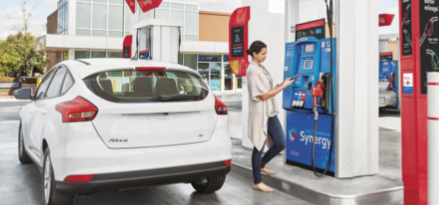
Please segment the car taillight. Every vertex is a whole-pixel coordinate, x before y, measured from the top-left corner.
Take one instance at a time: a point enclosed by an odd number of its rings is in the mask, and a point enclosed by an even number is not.
[[[228,111],[226,105],[215,96],[215,109],[218,115],[227,115],[228,113]]]
[[[231,159],[227,160],[224,161],[224,162],[226,166],[230,166],[231,162]]]
[[[61,113],[63,122],[69,122],[88,121],[93,120],[96,115],[98,111],[98,109],[92,104],[83,98],[81,97],[76,97],[74,100],[62,103],[59,104],[55,107],[57,111]]]
[[[68,176],[63,180],[66,182],[88,182],[92,179],[94,175],[70,175],[72,176]]]
[[[393,91],[393,87],[392,83],[389,83],[389,86],[387,87],[387,91]]]

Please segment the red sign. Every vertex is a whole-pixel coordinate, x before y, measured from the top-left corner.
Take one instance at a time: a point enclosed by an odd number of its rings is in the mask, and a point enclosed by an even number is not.
[[[133,14],[135,13],[135,0],[125,0],[126,2]]]
[[[384,56],[393,55],[393,52],[388,52],[384,53],[380,53],[380,56]]]
[[[319,21],[310,22],[305,24],[301,24],[297,25],[296,29],[297,31],[302,30],[318,27],[324,26],[325,22],[324,20],[317,20]]]
[[[123,43],[123,58],[130,58],[132,57],[131,53],[132,39],[132,35],[129,35],[125,37]]]
[[[139,5],[144,13],[145,13],[151,10],[159,7],[163,0],[137,0],[139,4]]]
[[[248,55],[247,57],[246,51],[249,46],[248,43],[248,22],[250,19],[250,7],[243,7],[235,10],[232,14],[229,23],[229,65],[231,70],[238,76],[246,76],[246,70],[249,64]]]
[[[392,23],[395,15],[389,14],[380,14],[379,17],[379,25],[380,27],[385,26],[390,26]]]

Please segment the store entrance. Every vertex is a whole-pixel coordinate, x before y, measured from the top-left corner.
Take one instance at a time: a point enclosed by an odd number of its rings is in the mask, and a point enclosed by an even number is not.
[[[221,55],[198,55],[198,71],[209,86],[212,91],[221,91],[222,70],[221,63]]]

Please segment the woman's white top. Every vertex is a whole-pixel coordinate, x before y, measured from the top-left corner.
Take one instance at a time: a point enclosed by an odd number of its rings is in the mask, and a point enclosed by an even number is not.
[[[268,137],[267,126],[267,122],[269,117],[274,117],[279,113],[276,101],[274,97],[265,101],[258,97],[266,94],[273,89],[273,81],[271,76],[269,72],[263,66],[259,67],[256,63],[252,61],[247,70],[247,85],[249,93],[249,111],[248,132],[248,136],[251,141],[256,148],[261,151],[265,141],[269,149],[274,144],[271,138],[272,137]]]

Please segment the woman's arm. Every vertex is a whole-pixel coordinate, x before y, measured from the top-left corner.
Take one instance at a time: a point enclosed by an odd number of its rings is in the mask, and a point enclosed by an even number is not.
[[[275,96],[283,90],[291,85],[294,81],[295,80],[286,79],[284,82],[277,86],[272,90],[268,91],[266,94],[259,96],[263,101],[270,99]]]

